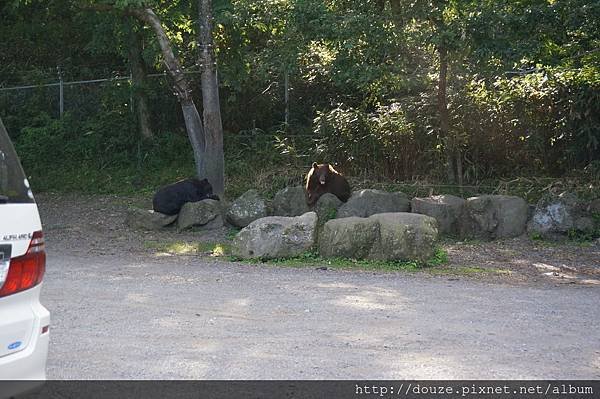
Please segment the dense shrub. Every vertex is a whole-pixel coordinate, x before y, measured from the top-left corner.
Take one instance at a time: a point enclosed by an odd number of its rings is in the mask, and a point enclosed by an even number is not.
[[[368,113],[362,110],[341,105],[328,112],[319,113],[315,120],[315,130],[317,146],[317,153],[321,159],[336,161],[355,174],[359,174],[397,179],[409,179],[415,176],[429,173],[437,155],[429,150],[435,147],[436,136],[409,118],[403,104],[393,102],[391,105],[378,107],[374,112]]]
[[[517,174],[531,175],[537,173],[560,175],[589,164],[600,159],[600,83],[598,75],[558,71],[542,71],[521,76],[501,77],[494,80],[474,80],[452,98],[453,123],[457,130],[470,165],[476,165],[477,170],[467,169],[467,177],[511,176]]]
[[[452,172],[462,171],[463,182],[479,189],[482,182],[519,177],[571,177],[596,182],[600,169],[600,54],[598,50],[600,5],[590,0],[558,1],[416,2],[412,1],[306,0],[235,0],[214,3],[214,31],[223,120],[228,193],[236,194],[255,184],[271,192],[284,185],[301,183],[303,174],[313,161],[335,163],[345,173],[367,184],[389,184],[404,180],[453,185]],[[195,173],[180,106],[172,91],[153,32],[113,13],[94,13],[68,1],[40,2],[7,2],[0,7],[3,61],[0,65],[0,89],[23,85],[26,89],[0,91],[0,113],[21,154],[36,189],[81,189],[98,191],[151,190],[154,186]],[[152,2],[187,73],[197,105],[201,107],[195,2]],[[152,76],[134,90],[129,80],[129,53],[133,31],[140,35],[144,65]],[[442,133],[437,95],[443,47],[448,61],[447,96],[450,121],[448,134]],[[149,143],[138,137],[134,94],[146,94],[155,136]],[[65,82],[102,78],[116,78],[108,81],[63,86],[66,114],[59,118],[57,65]],[[453,158],[457,164],[447,168],[444,162]]]
[[[128,192],[142,188],[151,189],[157,185],[193,175],[193,159],[190,146],[185,136],[168,133],[158,136],[151,142],[144,142],[139,136],[130,133],[134,130],[128,117],[115,113],[98,113],[95,118],[79,120],[66,113],[62,119],[54,119],[44,115],[32,120],[30,125],[22,129],[15,142],[23,164],[36,190],[80,190],[100,192]]]

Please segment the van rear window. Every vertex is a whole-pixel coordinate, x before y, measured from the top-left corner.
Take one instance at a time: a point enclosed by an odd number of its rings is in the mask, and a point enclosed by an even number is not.
[[[8,203],[29,203],[34,202],[30,188],[11,141],[3,124],[0,118],[0,205]]]

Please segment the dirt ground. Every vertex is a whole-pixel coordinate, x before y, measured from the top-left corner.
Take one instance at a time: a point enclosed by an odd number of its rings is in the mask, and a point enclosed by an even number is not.
[[[55,246],[68,249],[69,253],[92,255],[117,255],[124,253],[140,256],[156,256],[156,244],[180,242],[207,242],[216,243],[226,241],[231,234],[229,228],[206,232],[194,231],[178,233],[174,228],[150,232],[132,230],[124,224],[127,207],[136,206],[146,208],[151,208],[150,198],[95,195],[42,193],[36,197],[40,211],[49,249]],[[425,269],[424,274],[447,275],[449,279],[474,279],[513,284],[569,284],[600,285],[600,243],[554,242],[533,240],[526,236],[490,242],[462,241],[443,239],[440,244],[448,253],[449,262],[441,266]]]

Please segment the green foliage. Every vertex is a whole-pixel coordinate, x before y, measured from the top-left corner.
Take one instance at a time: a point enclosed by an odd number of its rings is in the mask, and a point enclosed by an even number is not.
[[[139,137],[132,135],[127,127],[128,119],[116,113],[98,114],[98,118],[80,121],[67,114],[60,120],[55,120],[43,115],[32,121],[32,125],[24,128],[16,141],[17,151],[36,191],[44,190],[107,192],[129,193],[145,188],[151,191],[158,186],[193,175],[192,155],[186,137],[169,134],[158,137],[151,143],[141,141]]]
[[[589,243],[599,238],[600,238],[600,212],[592,214],[593,225],[593,229],[584,231],[574,228],[570,229],[567,233],[568,240],[581,244]]]
[[[446,251],[442,248],[438,247],[435,251],[434,256],[427,263],[428,266],[439,266],[445,264],[447,264],[449,261],[448,255]]]
[[[458,109],[455,118],[456,127],[466,132],[478,133],[463,135],[463,144],[469,154],[469,162],[478,169],[467,170],[467,177],[509,176],[515,173],[525,174],[530,171],[552,174],[563,174],[578,165],[587,165],[599,160],[600,124],[598,94],[600,88],[599,75],[589,72],[576,74],[558,69],[547,70],[516,77],[499,77],[492,81],[483,80],[470,82],[461,94],[453,97],[453,105]]]
[[[410,107],[403,103],[393,103],[388,106],[381,106],[371,113],[341,105],[326,113],[320,113],[315,120],[316,148],[320,159],[335,159],[356,174],[371,175],[384,175],[398,179],[408,179],[415,175],[426,174],[439,157],[439,152],[431,149],[435,147],[436,137],[423,129],[418,120],[409,118]]]
[[[324,216],[322,217],[323,221],[323,223],[329,220],[334,219],[335,219],[337,215],[338,209],[333,208],[329,208],[331,209],[328,209]],[[320,220],[319,222],[321,222]]]
[[[342,258],[323,258],[314,252],[306,252],[296,257],[288,258],[282,258],[265,260],[266,263],[280,266],[297,267],[324,267],[344,269],[357,269],[370,270],[393,271],[403,270],[404,271],[416,271],[426,267],[436,267],[448,263],[448,256],[446,251],[441,248],[437,248],[433,257],[428,261],[424,263],[420,263],[415,261],[394,261],[372,260],[362,260]]]
[[[538,241],[544,240],[543,239],[543,237],[541,233],[537,232],[532,232],[530,236],[531,240]]]
[[[265,263],[279,266],[292,267],[325,267],[335,269],[355,269],[368,270],[391,271],[416,271],[424,266],[414,261],[391,261],[369,260],[361,260],[341,258],[321,258],[318,254],[311,252],[307,252],[297,257],[289,258],[270,259],[264,261]]]
[[[229,229],[226,235],[227,240],[232,241],[236,236],[239,233],[240,229],[233,227]]]

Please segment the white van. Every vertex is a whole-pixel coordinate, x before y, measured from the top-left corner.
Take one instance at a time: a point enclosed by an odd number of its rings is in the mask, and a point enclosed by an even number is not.
[[[49,312],[40,303],[39,299],[42,279],[45,271],[46,257],[41,223],[36,203],[13,146],[3,124],[0,119],[0,380],[45,380],[45,371],[49,340],[49,329],[50,319]]]

